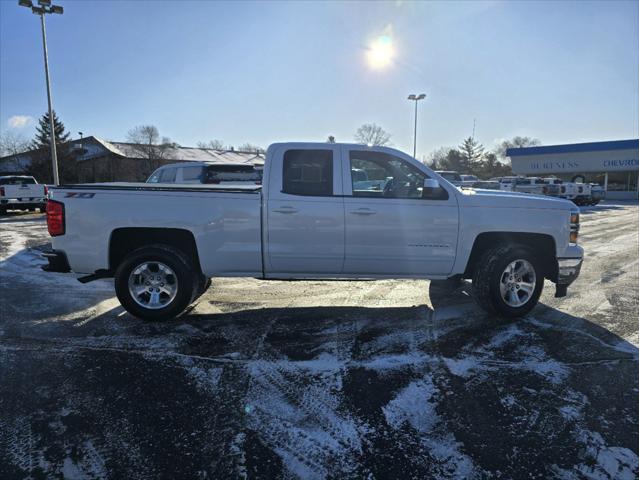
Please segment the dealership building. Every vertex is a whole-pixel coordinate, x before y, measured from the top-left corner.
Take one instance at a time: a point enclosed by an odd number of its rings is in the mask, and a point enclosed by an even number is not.
[[[545,177],[557,177],[567,181],[582,181],[586,183],[597,183],[606,188],[608,199],[639,199],[639,139],[626,140],[559,145],[512,148],[507,150],[507,156],[511,159],[513,172],[518,175]]]

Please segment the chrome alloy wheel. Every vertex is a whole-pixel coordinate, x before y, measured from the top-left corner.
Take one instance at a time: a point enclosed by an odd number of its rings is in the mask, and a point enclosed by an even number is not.
[[[500,283],[500,291],[501,297],[508,306],[515,308],[520,307],[527,303],[532,296],[536,286],[536,276],[534,268],[532,264],[526,260],[520,259],[512,262],[507,266],[501,276]]]
[[[178,289],[177,277],[172,269],[162,262],[147,261],[134,268],[129,275],[128,284],[129,293],[136,303],[144,308],[151,309],[158,309],[167,306],[175,299]]]

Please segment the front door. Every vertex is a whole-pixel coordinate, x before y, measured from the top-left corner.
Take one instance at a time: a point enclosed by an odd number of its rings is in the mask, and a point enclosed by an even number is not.
[[[343,164],[345,215],[345,256],[344,273],[356,275],[419,276],[448,274],[452,269],[455,258],[458,230],[458,206],[454,192],[443,189],[439,198],[423,198],[422,192],[425,179],[430,177],[415,161],[384,152],[350,149],[345,147]]]
[[[342,196],[341,160],[339,147],[328,145],[324,148],[312,147],[289,148],[273,154],[270,168],[266,226],[267,232],[266,244],[267,254],[266,275],[279,276],[290,274],[328,275],[341,273],[344,259],[344,202]]]

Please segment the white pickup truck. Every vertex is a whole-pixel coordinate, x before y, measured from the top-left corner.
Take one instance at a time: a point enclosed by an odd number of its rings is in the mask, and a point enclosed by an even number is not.
[[[8,209],[17,210],[27,210],[34,211],[38,207],[42,213],[45,211],[47,191],[47,186],[37,183],[34,177],[30,176],[16,175],[9,175],[7,176],[0,176],[0,214],[4,214]]]
[[[567,286],[579,275],[584,251],[577,243],[580,210],[569,201],[508,192],[459,189],[410,156],[390,148],[348,144],[304,143],[278,143],[268,147],[263,186],[228,187],[224,186],[126,183],[71,185],[51,189],[46,218],[54,249],[45,254],[49,260],[48,270],[89,274],[81,282],[114,276],[116,293],[122,305],[133,315],[143,319],[160,320],[176,317],[208,288],[212,276],[238,276],[271,279],[377,279],[385,278],[472,279],[473,294],[483,308],[511,318],[523,315],[536,305],[546,278],[556,283],[556,296],[566,296]]]

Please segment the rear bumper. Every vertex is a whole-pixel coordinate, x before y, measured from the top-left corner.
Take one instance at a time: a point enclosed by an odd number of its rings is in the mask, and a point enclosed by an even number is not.
[[[0,206],[4,207],[8,209],[18,209],[35,208],[44,207],[46,204],[46,198],[21,198],[19,199],[6,199],[0,200]]]
[[[64,252],[56,250],[51,250],[49,251],[45,251],[42,255],[48,260],[48,264],[43,266],[42,269],[48,272],[67,273],[71,271],[66,254]]]

